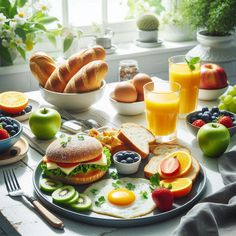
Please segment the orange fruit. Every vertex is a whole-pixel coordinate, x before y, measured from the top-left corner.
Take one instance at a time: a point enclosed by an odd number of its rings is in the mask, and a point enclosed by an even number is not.
[[[168,187],[171,183],[172,188],[170,190],[172,193],[174,197],[174,198],[178,198],[186,196],[191,190],[192,188],[192,180],[189,178],[176,178],[172,179],[167,179],[160,181],[161,186],[162,184],[166,187]]]
[[[163,179],[170,178],[176,178],[184,175],[188,173],[190,170],[192,166],[192,158],[190,154],[186,152],[182,151],[176,151],[169,154],[161,161],[160,162],[158,166],[158,173],[159,173],[161,178]],[[180,165],[179,171],[173,175],[172,176],[168,175],[164,175],[160,167],[162,162],[166,160],[166,158],[175,158],[179,161]]]
[[[0,94],[0,109],[8,113],[10,113],[12,114],[20,112],[25,109],[28,104],[28,98],[24,93],[13,91],[7,91],[9,92],[4,92]]]

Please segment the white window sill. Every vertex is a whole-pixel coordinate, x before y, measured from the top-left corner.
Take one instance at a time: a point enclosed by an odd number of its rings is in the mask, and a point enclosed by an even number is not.
[[[188,50],[196,45],[197,43],[196,41],[178,42],[180,43],[174,42],[167,42],[165,41],[160,47],[152,48],[142,48],[137,46],[132,42],[127,43],[123,43],[116,45],[117,49],[115,53],[110,55],[107,55],[106,60],[109,64],[109,61],[120,60],[124,59],[131,58],[135,59],[135,57],[145,56],[157,54],[163,54],[168,52],[169,53],[173,51],[175,52],[179,51]],[[0,76],[26,72],[29,71],[28,60],[23,64],[15,64],[11,66],[1,67],[0,68]],[[54,55],[57,56],[59,55]],[[22,62],[17,62],[20,63]]]

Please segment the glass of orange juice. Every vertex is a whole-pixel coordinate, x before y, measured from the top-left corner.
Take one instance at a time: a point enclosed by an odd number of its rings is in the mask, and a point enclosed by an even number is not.
[[[155,135],[158,142],[167,142],[176,139],[176,133],[177,119],[179,111],[180,97],[180,85],[176,83],[172,86],[167,82],[150,82],[144,85],[144,97],[146,114],[147,128]]]
[[[180,84],[181,88],[180,97],[180,104],[179,117],[181,118],[185,118],[187,114],[195,110],[197,106],[198,95],[200,80],[200,72],[201,64],[200,62],[196,63],[192,69],[189,68],[189,66],[186,61],[186,57],[183,55],[179,55],[181,56],[175,56],[170,58],[169,61],[169,78],[170,84],[176,83],[176,82]]]

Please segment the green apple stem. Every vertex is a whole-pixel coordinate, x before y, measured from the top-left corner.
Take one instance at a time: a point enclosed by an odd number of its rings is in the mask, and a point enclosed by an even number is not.
[[[47,114],[48,111],[45,107],[42,112],[43,114]]]

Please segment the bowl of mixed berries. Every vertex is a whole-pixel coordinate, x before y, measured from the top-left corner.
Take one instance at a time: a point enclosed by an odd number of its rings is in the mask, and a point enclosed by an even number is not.
[[[0,153],[2,153],[6,151],[12,146],[19,140],[23,129],[21,123],[15,119],[10,117],[0,117]]]
[[[201,110],[193,112],[187,115],[186,120],[187,125],[190,131],[195,135],[197,135],[198,131],[201,127],[207,123],[219,123],[223,125],[228,128],[229,132],[232,137],[236,132],[236,114],[233,113],[228,111],[223,110],[219,110],[219,108],[215,106],[211,108],[211,109],[205,106],[204,105]]]

